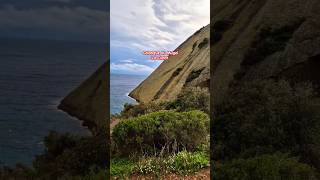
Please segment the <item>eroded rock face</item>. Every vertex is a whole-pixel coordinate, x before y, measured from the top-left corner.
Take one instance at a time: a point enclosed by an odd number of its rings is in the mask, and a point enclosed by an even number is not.
[[[285,78],[295,81],[311,81],[320,86],[320,4],[318,0],[215,0],[211,15],[212,19],[211,24],[212,30],[207,26],[198,31],[177,48],[179,55],[171,57],[165,61],[145,80],[128,95],[141,102],[170,100],[176,97],[184,86],[193,86],[210,87],[213,104],[222,101],[231,83],[236,81],[238,83],[254,79]],[[105,64],[96,73],[64,99],[59,107],[73,115],[90,123],[103,124],[108,116],[107,102],[108,94],[107,85],[109,81]],[[211,37],[210,48],[205,39],[209,40],[209,33]]]
[[[71,92],[68,96],[63,99],[58,108],[66,112],[71,115],[76,117],[84,122],[83,124],[88,127],[94,132],[97,127],[103,127],[107,125],[107,121],[109,117],[108,100],[109,97],[108,90],[109,79],[107,75],[108,69],[107,63],[104,64],[91,76],[77,88]]]
[[[209,87],[210,71],[210,67],[209,61],[210,57],[209,38],[210,26],[208,25],[195,33],[190,37],[175,50],[179,52],[179,54],[175,56],[170,56],[168,60],[166,60],[146,79],[136,88],[128,95],[140,102],[161,101],[165,101],[173,99],[180,93],[181,89],[185,86],[194,86]]]
[[[211,87],[211,91],[214,103],[217,103],[223,100],[225,93],[231,82],[242,83],[240,82],[256,79],[281,78],[285,78],[291,81],[306,81],[310,80],[319,85],[320,73],[319,74],[320,66],[319,60],[320,50],[320,4],[318,0],[245,0],[240,1],[232,0],[227,1],[223,0],[215,0],[211,23],[212,27],[211,35],[213,40],[211,43],[211,74],[212,80]]]
[[[185,86],[208,86],[210,81],[209,71],[211,74],[211,91],[214,103],[222,101],[227,90],[231,82],[240,82],[246,80],[276,78],[285,78],[295,81],[311,81],[320,85],[319,61],[320,51],[320,4],[318,0],[230,0],[215,0],[211,16],[211,24],[212,28],[210,33],[211,39],[210,45],[211,51],[211,56],[209,59],[209,46],[198,48],[199,43],[205,38],[209,38],[209,26],[207,26],[200,31],[192,36],[176,49],[179,51],[179,56],[172,57],[160,65],[149,77],[130,93],[130,96],[142,102],[148,102],[154,100],[169,100],[175,98],[180,91]],[[211,62],[211,71],[208,63]]]

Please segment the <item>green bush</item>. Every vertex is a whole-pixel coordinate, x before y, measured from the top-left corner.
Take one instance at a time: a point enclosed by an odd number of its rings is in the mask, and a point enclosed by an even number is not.
[[[111,160],[110,169],[110,173],[111,177],[117,177],[124,178],[132,174],[134,171],[136,167],[135,161],[134,163],[133,161],[126,159],[113,159]]]
[[[33,169],[30,168],[20,164],[18,164],[14,167],[5,167],[7,166],[0,167],[0,179],[3,180],[9,180],[14,179],[12,180],[18,179],[16,180],[23,179],[36,179],[36,174]]]
[[[135,117],[142,115],[148,114],[149,113],[158,111],[166,109],[167,103],[163,102],[151,102],[147,103],[142,103],[135,105],[130,104],[126,103],[124,106],[124,108],[120,114],[117,118],[125,119]]]
[[[209,156],[202,152],[197,152],[191,153],[193,152],[182,151],[175,155],[172,155],[165,158],[158,158],[156,157],[144,159],[140,161],[137,165],[136,170],[137,173],[144,174],[153,174],[157,175],[171,173],[186,174],[193,173],[205,167],[209,167]]]
[[[208,134],[209,120],[208,115],[200,111],[181,112],[167,111],[162,111],[158,112],[152,113],[123,121],[116,125],[112,133],[112,138],[117,149],[120,154],[132,154],[136,153],[140,154],[169,153],[176,152],[184,149],[193,150],[205,141]]]
[[[81,176],[67,176],[59,179],[66,180],[104,180],[109,179],[110,175],[110,173],[108,169],[97,169],[99,170],[94,170],[90,171],[87,175]]]
[[[106,168],[109,160],[107,154],[108,149],[107,146],[107,137],[106,132],[96,134],[92,136],[86,137],[79,137],[68,135],[62,135],[55,132],[51,132],[45,139],[45,150],[43,154],[36,157],[33,164],[38,176],[44,179],[52,179],[67,176],[74,176],[85,175],[89,173],[94,169],[102,169]]]
[[[120,114],[116,114],[111,117],[111,119],[125,119],[135,117],[162,110],[169,110],[176,109],[177,111],[181,111],[200,110],[209,114],[210,109],[209,108],[210,99],[210,95],[207,89],[198,87],[185,87],[180,93],[176,99],[172,101],[160,102],[152,102],[136,104],[136,105],[126,103],[123,109]],[[189,78],[193,78],[198,75],[203,70],[199,70],[194,72]]]
[[[212,174],[213,179],[218,180],[316,180],[316,174],[314,169],[307,164],[299,163],[296,158],[291,158],[286,155],[282,154],[276,154],[272,155],[264,155],[247,159],[237,159],[227,163],[220,165],[215,166],[214,170]]]
[[[261,81],[245,82],[238,86],[231,89],[224,102],[216,106],[214,119],[212,125],[213,148],[215,146],[214,159],[231,159],[241,157],[251,157],[259,154],[272,153],[278,151],[291,153],[302,158],[304,162],[309,163],[320,168],[320,120],[319,99],[313,88],[310,84],[302,84],[290,85],[290,83],[285,81],[267,81]]]
[[[210,95],[207,89],[198,87],[186,87],[188,88],[184,88],[178,96],[177,99],[168,104],[167,109],[175,109],[178,111],[200,110],[208,114],[210,113]]]

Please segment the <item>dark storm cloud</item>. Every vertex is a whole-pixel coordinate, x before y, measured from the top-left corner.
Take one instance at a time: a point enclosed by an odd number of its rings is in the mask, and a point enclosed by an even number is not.
[[[32,38],[60,39],[71,40],[94,41],[100,41],[107,42],[107,34],[109,28],[108,17],[109,14],[108,9],[109,4],[106,0],[101,1],[97,0],[86,1],[82,0],[28,0],[28,3],[21,1],[5,0],[0,0],[0,32],[1,36],[25,37]]]

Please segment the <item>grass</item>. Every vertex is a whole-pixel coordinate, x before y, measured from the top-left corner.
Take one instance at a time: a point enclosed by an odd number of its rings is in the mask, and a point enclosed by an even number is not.
[[[173,173],[182,175],[186,175],[194,173],[204,168],[209,166],[210,161],[208,153],[202,152],[193,152],[181,151],[179,153],[165,157],[148,157],[142,158],[137,161],[126,159],[113,159],[111,162],[111,167],[110,171],[111,173],[111,177],[124,178],[134,174],[151,175],[159,176],[165,174]]]
[[[111,160],[110,173],[111,177],[118,177],[123,178],[128,176],[132,174],[133,174],[134,170],[136,166],[136,163],[134,161],[124,158],[120,159],[116,158]]]

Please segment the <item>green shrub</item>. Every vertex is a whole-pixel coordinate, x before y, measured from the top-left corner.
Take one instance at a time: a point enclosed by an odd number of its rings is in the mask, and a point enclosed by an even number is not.
[[[120,114],[113,115],[111,118],[114,119],[125,119],[135,117],[162,110],[171,110],[176,109],[177,111],[181,111],[200,110],[209,114],[210,108],[209,109],[210,99],[210,95],[207,89],[198,87],[185,87],[180,93],[176,99],[172,101],[160,102],[156,102],[142,103],[134,105],[126,103],[123,109]],[[202,72],[200,70],[193,73],[190,78],[193,78]]]
[[[273,155],[264,155],[247,159],[237,159],[227,163],[220,165],[215,166],[214,171],[212,174],[213,179],[218,180],[280,180],[316,180],[316,174],[314,169],[307,164],[299,163],[296,158],[291,158],[286,155],[282,154],[275,154]]]
[[[104,132],[98,133],[95,135],[87,137],[79,137],[68,135],[62,135],[55,132],[51,132],[45,139],[45,150],[43,154],[36,157],[33,163],[33,165],[39,177],[51,179],[57,178],[65,176],[80,176],[85,175],[91,172],[92,168],[101,169],[105,168],[107,165],[109,160],[107,154],[108,149],[107,146],[107,142],[106,138],[109,137]]]
[[[110,169],[110,173],[111,177],[117,177],[124,178],[132,174],[133,173],[136,166],[135,162],[132,161],[127,159],[113,159],[111,160]]]
[[[34,179],[36,178],[36,174],[34,170],[30,168],[20,164],[18,164],[14,167],[5,167],[7,166],[0,167],[0,179],[3,180],[9,180],[14,179],[12,180],[18,179],[16,180],[23,179]]]
[[[105,180],[110,178],[110,173],[108,169],[97,169],[99,170],[94,170],[90,171],[87,175],[81,176],[67,176],[59,179],[64,180]]]
[[[159,158],[155,157],[151,158],[147,158],[140,161],[137,165],[136,172],[142,174],[153,174],[157,175],[171,173],[186,174],[193,173],[205,167],[209,167],[209,158],[205,153],[199,152],[195,152],[193,153],[185,151],[182,151],[175,155],[172,155],[165,158]]]
[[[291,153],[302,158],[305,162],[310,163],[316,167],[320,167],[320,120],[319,99],[313,88],[310,84],[300,84],[292,85],[285,81],[269,81],[261,81],[245,82],[231,90],[228,94],[224,102],[216,106],[215,111],[215,116],[212,125],[212,129],[213,147],[215,147],[214,158],[218,160],[221,159],[229,159],[241,157],[251,157],[259,154],[272,153],[278,151]]]
[[[166,153],[164,152],[170,153],[185,149],[190,150],[194,150],[196,147],[204,142],[208,133],[209,119],[208,115],[200,111],[181,112],[167,111],[161,111],[159,112],[152,113],[123,121],[116,125],[112,133],[112,138],[119,153],[122,154],[132,154],[136,153],[143,154]]]
[[[126,103],[124,106],[124,108],[120,114],[117,118],[125,119],[135,117],[142,115],[148,114],[149,113],[158,111],[166,109],[167,103],[163,102],[151,102],[147,103],[142,103],[135,105],[130,104]]]
[[[169,104],[166,109],[175,109],[178,111],[200,110],[208,114],[209,114],[210,110],[210,95],[207,89],[198,87],[186,87],[188,88],[184,88],[178,96],[177,99],[169,103]]]

